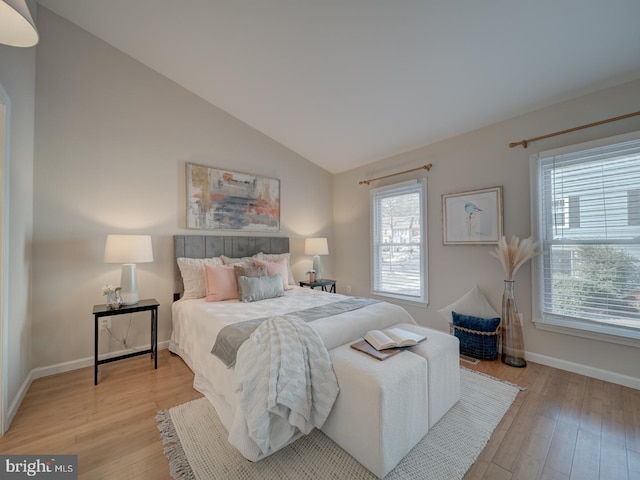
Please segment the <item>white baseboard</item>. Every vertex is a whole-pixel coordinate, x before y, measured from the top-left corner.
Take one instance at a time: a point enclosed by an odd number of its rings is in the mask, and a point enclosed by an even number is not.
[[[30,386],[34,379],[33,374],[33,369],[28,374],[23,382],[20,387],[14,398],[10,404],[5,424],[6,430],[8,430],[21,404],[25,397]]]
[[[572,362],[534,353],[526,352],[525,358],[530,361],[552,367],[609,382],[640,390],[640,378],[633,377]]]
[[[94,356],[85,358],[43,367],[34,368],[28,374],[10,405],[6,421],[7,430],[8,429],[31,385],[35,379],[66,372],[94,365]],[[99,356],[100,360],[125,354],[149,349],[149,345],[145,345],[129,350],[123,350],[115,352],[111,352]],[[169,340],[158,342],[158,350],[167,349],[169,344]]]
[[[33,375],[33,379],[41,378],[47,376],[74,370],[94,365],[94,356],[44,367],[39,367],[32,370]],[[149,345],[144,345],[128,350],[123,350],[111,352],[99,356],[100,361],[101,360],[126,354],[149,349]],[[168,348],[169,340],[158,342],[158,350],[160,350]]]

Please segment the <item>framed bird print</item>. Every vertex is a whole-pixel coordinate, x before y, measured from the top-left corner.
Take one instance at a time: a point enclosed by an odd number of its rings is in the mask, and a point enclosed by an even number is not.
[[[496,244],[500,239],[503,233],[502,187],[492,187],[484,189],[459,193],[447,194],[442,195],[443,245],[477,244]]]

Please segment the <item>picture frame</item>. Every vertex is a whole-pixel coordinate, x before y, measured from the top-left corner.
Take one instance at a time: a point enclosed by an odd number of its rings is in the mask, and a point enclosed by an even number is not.
[[[232,171],[215,167],[186,163],[186,190],[187,204],[186,221],[188,229],[233,230],[267,232],[280,232],[280,181],[274,178]]]
[[[503,234],[503,210],[502,187],[498,186],[478,190],[442,195],[442,217],[443,245],[497,244]]]

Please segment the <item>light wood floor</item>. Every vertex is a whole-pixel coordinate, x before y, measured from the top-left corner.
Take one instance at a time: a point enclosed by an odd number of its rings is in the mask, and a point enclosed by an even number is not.
[[[640,479],[640,391],[633,389],[533,363],[522,369],[506,366],[499,361],[483,362],[472,368],[525,387],[527,391],[521,392],[493,434],[488,444],[474,465],[466,475],[465,480],[489,479],[494,480],[527,479],[560,480],[579,480],[600,479],[631,480]]]
[[[202,396],[192,388],[193,375],[180,358],[163,349],[160,353],[158,370],[154,371],[147,357],[139,357],[100,366],[100,384],[94,388],[92,367],[40,379],[34,381],[7,434],[0,438],[0,452],[22,454],[78,454],[81,479],[170,479],[168,465],[164,456],[155,419],[156,412]],[[494,433],[488,445],[464,479],[470,480],[565,479],[640,479],[640,391],[531,363],[525,369],[516,369],[496,362],[481,362],[478,366],[464,365],[525,387]]]

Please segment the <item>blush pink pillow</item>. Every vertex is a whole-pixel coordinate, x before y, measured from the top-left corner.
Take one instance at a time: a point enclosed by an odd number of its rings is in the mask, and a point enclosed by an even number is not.
[[[267,272],[269,276],[274,276],[277,272],[281,274],[283,281],[283,289],[288,290],[292,289],[288,282],[288,273],[287,258],[282,258],[272,262],[254,259],[254,264],[258,266],[264,266],[267,268]]]
[[[205,272],[206,294],[205,300],[208,302],[215,302],[230,299],[238,299],[238,285],[233,265],[213,265],[205,264]]]

